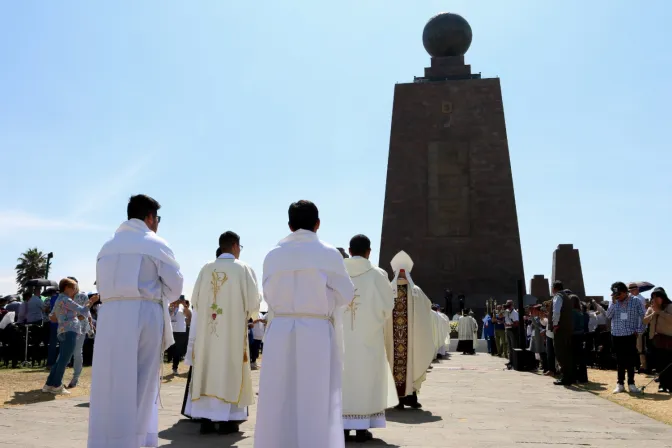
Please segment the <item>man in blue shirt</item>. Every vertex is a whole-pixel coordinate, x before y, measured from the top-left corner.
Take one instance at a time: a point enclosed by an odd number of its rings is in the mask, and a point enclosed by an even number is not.
[[[613,347],[617,360],[618,383],[614,393],[620,393],[625,391],[624,383],[626,370],[628,378],[628,388],[631,393],[638,393],[639,389],[635,385],[634,375],[636,362],[638,358],[637,341],[638,334],[643,333],[644,329],[643,319],[644,311],[640,300],[630,294],[627,286],[622,282],[616,282],[611,285],[612,297],[612,302],[608,309],[606,314],[611,323],[611,328]]]
[[[493,354],[493,345],[495,334],[495,328],[489,313],[482,319],[483,323],[483,338],[487,341],[488,353]]]

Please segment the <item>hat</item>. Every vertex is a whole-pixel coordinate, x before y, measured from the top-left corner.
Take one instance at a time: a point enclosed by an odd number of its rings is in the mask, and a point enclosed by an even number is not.
[[[660,296],[666,298],[667,298],[667,295],[665,290],[661,287],[657,287],[652,290],[651,294],[652,298],[655,293],[656,296]]]
[[[629,292],[628,287],[622,282],[616,282],[611,285],[611,292],[612,297],[622,292],[627,293]]]
[[[639,287],[637,283],[635,282],[631,282],[628,284],[628,288],[630,288],[628,289],[635,288],[639,289]]]

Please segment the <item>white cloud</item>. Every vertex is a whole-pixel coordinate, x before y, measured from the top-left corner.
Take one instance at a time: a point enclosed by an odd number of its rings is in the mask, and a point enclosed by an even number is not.
[[[49,218],[44,218],[24,211],[16,210],[8,210],[4,211],[0,211],[0,236],[6,236],[20,230],[106,230],[104,227],[84,222],[80,220],[64,220]]]

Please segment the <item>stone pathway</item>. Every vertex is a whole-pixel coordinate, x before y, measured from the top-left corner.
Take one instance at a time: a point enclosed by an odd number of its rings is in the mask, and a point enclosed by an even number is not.
[[[388,428],[374,431],[376,439],[365,446],[410,447],[531,447],[553,445],[568,447],[672,447],[672,427],[656,421],[586,392],[554,386],[548,378],[532,374],[503,370],[501,359],[482,354],[474,356],[453,355],[451,359],[434,366],[420,396],[424,410],[388,411]],[[43,403],[0,410],[0,446],[66,448],[86,448],[88,405],[86,398],[52,400]],[[255,407],[251,407],[251,420],[242,426],[243,433],[236,436],[199,436],[197,424],[181,419],[180,411],[184,382],[162,386],[163,409],[160,413],[160,432],[161,446],[197,448],[216,448],[253,446]],[[258,372],[254,373],[255,386],[258,379]]]

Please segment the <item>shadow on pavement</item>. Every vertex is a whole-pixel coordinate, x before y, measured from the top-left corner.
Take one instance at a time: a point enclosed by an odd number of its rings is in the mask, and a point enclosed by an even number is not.
[[[45,393],[40,389],[24,392],[15,392],[13,397],[9,400],[4,403],[6,405],[22,405],[29,404],[46,402],[55,400],[55,396],[50,393]]]
[[[406,424],[429,423],[441,421],[442,417],[433,415],[431,412],[423,410],[406,409],[404,410],[388,409],[386,412],[386,420],[389,421]]]
[[[402,448],[400,445],[386,443],[384,440],[376,438],[365,442],[360,443],[352,441],[346,441],[346,446],[357,446],[378,447]]]
[[[168,446],[190,447],[194,448],[201,447],[216,447],[220,448],[235,447],[238,442],[249,437],[241,432],[236,434],[228,435],[220,435],[216,434],[208,435],[199,435],[199,425],[195,422],[185,419],[181,419],[173,426],[159,433],[159,438],[171,441]]]

